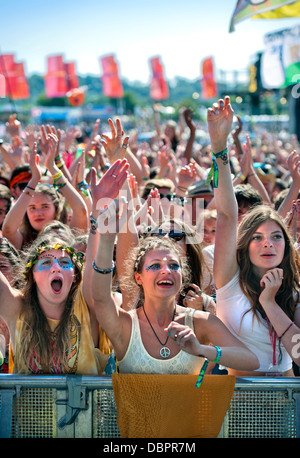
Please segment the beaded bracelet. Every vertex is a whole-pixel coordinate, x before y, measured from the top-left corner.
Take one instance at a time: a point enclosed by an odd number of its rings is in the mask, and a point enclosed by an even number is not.
[[[101,274],[107,274],[113,272],[113,271],[115,267],[115,263],[116,262],[112,261],[112,265],[111,268],[106,269],[102,269],[97,266],[96,267],[95,261],[95,259],[92,264],[93,269],[97,272]]]

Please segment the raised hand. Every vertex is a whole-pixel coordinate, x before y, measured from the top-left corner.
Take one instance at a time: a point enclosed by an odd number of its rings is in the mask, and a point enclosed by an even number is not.
[[[227,145],[227,140],[228,136],[231,131],[233,119],[234,112],[231,106],[230,101],[230,97],[226,96],[224,100],[223,99],[219,99],[218,103],[214,103],[212,107],[208,108],[207,115],[208,130],[211,140],[212,149],[214,153],[217,153],[224,150]]]
[[[29,158],[29,163],[32,175],[31,182],[32,180],[35,187],[39,182],[41,178],[42,174],[41,167],[40,169],[39,161],[40,157],[37,153],[37,144],[35,141]]]
[[[117,160],[107,171],[97,183],[96,171],[93,167],[91,171],[91,176],[90,189],[93,201],[94,208],[100,209],[109,202],[117,197],[124,183],[127,178],[127,172],[129,165],[127,161],[125,159],[121,160]]]
[[[102,134],[103,139],[102,144],[104,147],[107,157],[112,165],[116,160],[124,158],[128,144],[129,136],[127,136],[123,139],[124,131],[123,133],[122,125],[120,119],[116,119],[116,127],[112,119],[107,119],[110,126],[111,132],[111,139],[107,134]]]
[[[19,120],[18,122],[17,115],[15,114],[9,116],[9,120],[6,124],[6,134],[11,136],[12,137],[16,136],[20,136],[21,124]]]

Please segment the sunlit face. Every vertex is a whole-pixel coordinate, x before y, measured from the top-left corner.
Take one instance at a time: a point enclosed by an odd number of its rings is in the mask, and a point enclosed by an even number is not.
[[[27,214],[29,221],[31,225],[36,231],[40,231],[45,225],[51,223],[55,218],[56,212],[55,207],[52,200],[50,196],[45,194],[39,193],[35,193],[30,202],[27,209]]]
[[[285,241],[283,232],[279,225],[273,221],[267,221],[259,226],[252,236],[252,239],[249,245],[249,254],[250,260],[254,266],[255,270],[263,275],[268,270],[277,267],[282,262],[285,248]]]
[[[175,253],[167,249],[155,249],[148,252],[145,256],[143,268],[141,273],[136,273],[135,276],[137,283],[143,287],[145,297],[149,296],[154,297],[169,296],[176,295],[180,291],[182,280],[182,274],[179,259]]]
[[[67,297],[74,279],[74,266],[70,257],[64,250],[55,250],[53,249],[41,254],[33,268],[33,278],[36,283],[39,299],[43,298],[52,302],[63,302]]]

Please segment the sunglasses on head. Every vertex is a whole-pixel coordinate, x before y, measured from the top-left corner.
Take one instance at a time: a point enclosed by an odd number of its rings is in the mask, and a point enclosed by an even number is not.
[[[177,230],[173,230],[173,229],[169,231],[165,231],[161,229],[158,229],[160,230],[151,233],[150,236],[159,236],[163,237],[167,235],[170,238],[175,241],[179,241],[183,239],[185,236],[186,235],[185,232]]]

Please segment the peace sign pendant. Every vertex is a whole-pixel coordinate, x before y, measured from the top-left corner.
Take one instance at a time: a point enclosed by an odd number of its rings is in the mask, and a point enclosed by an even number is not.
[[[165,346],[160,349],[160,354],[162,358],[168,358],[170,356],[170,352],[171,353],[169,348]]]

